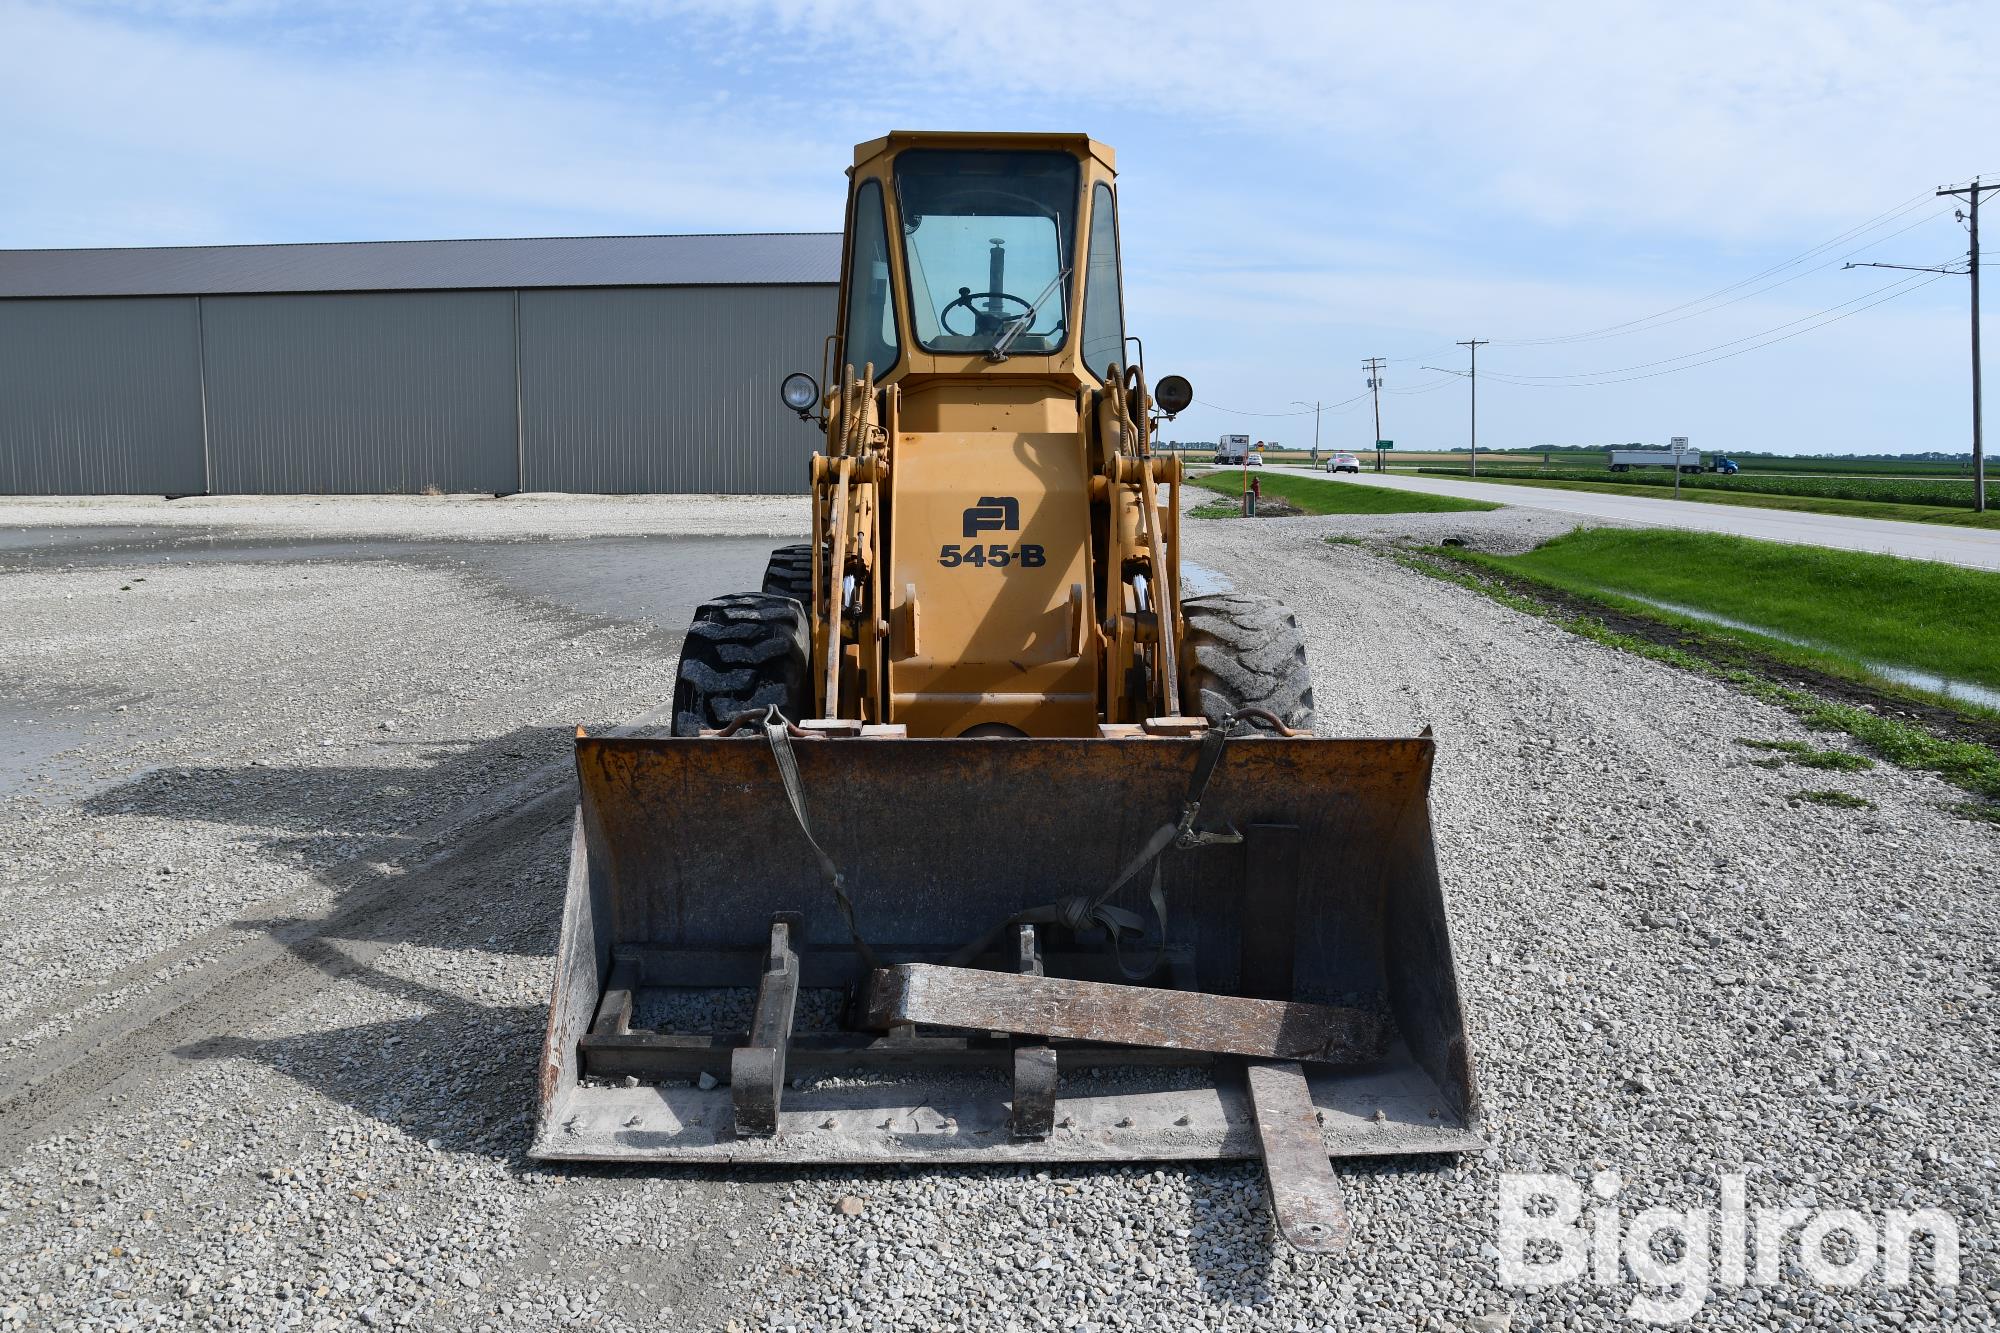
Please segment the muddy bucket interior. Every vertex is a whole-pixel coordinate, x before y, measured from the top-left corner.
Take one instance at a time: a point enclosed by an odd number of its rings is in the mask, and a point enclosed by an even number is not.
[[[541,1086],[535,1154],[546,1159],[821,1163],[1165,1160],[1271,1156],[1268,1123],[1292,1076],[1307,1157],[1461,1151],[1476,1146],[1477,1099],[1435,861],[1428,804],[1432,740],[1241,739],[1228,743],[1203,797],[1199,827],[1241,832],[1241,841],[1163,853],[1159,861],[1165,940],[1142,873],[1110,900],[1144,927],[1114,952],[1103,928],[1013,922],[1029,909],[1104,890],[1159,829],[1179,817],[1201,745],[1199,739],[815,740],[793,744],[812,830],[843,874],[865,960],[789,805],[767,740],[579,738],[579,801]],[[976,1008],[951,1026],[899,1021],[880,1001],[889,972],[963,978],[934,965],[952,962],[1006,976],[977,978],[988,991],[1035,984],[1053,1028]],[[1352,1018],[1373,1040],[1300,1053],[1290,1011],[1239,1050],[1203,1049],[1201,996],[1246,997]],[[1104,983],[1110,1011],[1070,1001],[1078,981]],[[1118,1002],[1136,998],[1155,1026],[1137,1040]]]

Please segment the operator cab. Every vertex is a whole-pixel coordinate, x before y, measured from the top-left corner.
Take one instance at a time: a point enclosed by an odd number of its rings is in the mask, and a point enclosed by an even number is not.
[[[912,374],[977,372],[982,366],[1023,373],[1069,372],[1101,381],[1109,365],[1126,361],[1111,150],[1078,135],[892,135],[857,150],[844,281],[841,361],[858,371],[871,363],[881,384]]]

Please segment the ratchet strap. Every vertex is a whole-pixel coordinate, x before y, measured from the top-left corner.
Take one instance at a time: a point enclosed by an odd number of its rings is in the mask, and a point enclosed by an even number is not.
[[[1026,924],[1055,924],[1077,933],[1099,926],[1107,932],[1117,966],[1128,981],[1141,981],[1151,976],[1164,958],[1168,939],[1167,912],[1162,885],[1162,856],[1169,847],[1184,850],[1242,842],[1242,835],[1232,828],[1216,832],[1195,827],[1203,798],[1238,718],[1234,715],[1205,732],[1178,818],[1158,826],[1105,889],[1094,895],[1077,894],[1016,913],[990,932],[963,947],[946,960],[951,966],[966,966],[985,952],[1011,927]],[[1148,896],[1159,934],[1153,957],[1139,970],[1126,966],[1122,951],[1125,936],[1143,938],[1146,924],[1138,913],[1111,905],[1108,900],[1150,866],[1152,872]]]
[[[817,839],[810,824],[804,801],[802,784],[789,738],[790,726],[774,704],[763,715],[761,725],[770,746],[787,797],[801,831],[817,860],[823,876],[832,892],[862,963],[871,970],[880,967],[879,959],[859,933],[852,902],[846,890],[844,876]]]

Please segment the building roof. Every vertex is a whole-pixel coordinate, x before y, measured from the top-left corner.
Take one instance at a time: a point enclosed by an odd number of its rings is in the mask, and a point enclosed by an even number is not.
[[[840,236],[836,233],[731,234],[524,238],[137,248],[0,250],[0,298],[176,295],[557,287],[835,284],[838,280]]]

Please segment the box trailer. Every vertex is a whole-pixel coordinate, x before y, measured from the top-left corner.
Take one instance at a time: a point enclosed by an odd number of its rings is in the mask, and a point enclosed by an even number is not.
[[[1613,449],[1608,452],[1609,469],[1614,472],[1624,472],[1637,468],[1647,467],[1678,468],[1681,472],[1692,474],[1702,471],[1701,453],[1692,450],[1679,452],[1668,449]]]

